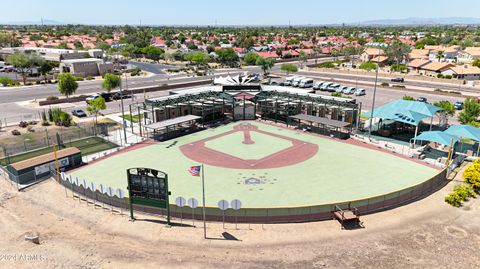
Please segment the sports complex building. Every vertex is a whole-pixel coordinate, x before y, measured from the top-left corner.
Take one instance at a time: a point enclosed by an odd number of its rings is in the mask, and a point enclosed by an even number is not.
[[[393,207],[419,199],[442,186],[451,167],[434,165],[349,137],[356,134],[360,124],[361,104],[354,99],[318,95],[307,90],[278,86],[266,86],[244,81],[240,78],[228,78],[222,84],[175,91],[164,97],[149,99],[142,103],[129,106],[130,118],[136,118],[138,122],[127,126],[131,132],[144,137],[145,141],[66,173],[64,184],[73,190],[82,187],[74,184],[72,178],[127,191],[126,169],[137,167],[156,169],[168,175],[168,212],[174,217],[202,219],[202,207],[190,209],[174,203],[178,198],[202,200],[202,181],[188,172],[189,167],[203,164],[207,220],[222,220],[244,222],[292,222],[331,219],[338,211],[347,210],[361,215]],[[84,182],[83,194],[125,208],[130,207],[119,198],[106,199],[91,191]],[[221,211],[218,205],[220,200],[231,201],[235,199],[242,201],[242,209]],[[148,203],[132,205],[134,209],[150,213],[166,214],[167,210],[150,207]]]

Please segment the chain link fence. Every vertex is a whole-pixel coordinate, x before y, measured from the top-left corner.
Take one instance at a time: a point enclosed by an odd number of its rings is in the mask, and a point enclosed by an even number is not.
[[[53,144],[57,145],[61,148],[75,146],[82,150],[82,154],[86,155],[100,151],[103,149],[110,149],[122,144],[122,139],[119,131],[121,127],[118,123],[101,124],[95,125],[92,123],[80,123],[72,127],[50,126],[37,126],[35,132],[23,132],[23,134],[18,136],[9,136],[0,141],[0,165],[4,165],[21,160],[30,158],[51,152]],[[104,146],[100,145],[105,142]]]

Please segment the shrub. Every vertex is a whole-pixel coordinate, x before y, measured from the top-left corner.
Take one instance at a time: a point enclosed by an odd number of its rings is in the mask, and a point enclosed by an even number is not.
[[[382,82],[381,85],[381,86],[388,87],[389,85],[390,84],[386,82]]]
[[[59,116],[58,121],[56,123],[57,125],[67,127],[71,126],[72,122],[72,118],[70,114],[66,112],[62,111]]]
[[[19,123],[19,127],[24,128],[26,128],[28,126],[28,122],[24,121],[22,121]]]
[[[413,101],[416,99],[411,96],[405,95],[404,95],[402,98],[404,100]]]
[[[48,101],[52,101],[60,99],[56,96],[49,96],[45,99]]]
[[[467,200],[470,198],[475,198],[476,194],[472,187],[471,186],[462,184],[463,185],[458,185],[454,187],[454,192],[455,192],[461,197],[463,201]]]
[[[29,121],[28,124],[31,125],[35,125],[38,123],[35,121]]]
[[[15,129],[11,131],[12,135],[17,136],[21,135],[20,131],[19,131]]]
[[[45,120],[44,122],[43,119],[41,125],[44,126],[50,126],[50,123],[49,122]]]
[[[462,202],[462,198],[455,192],[453,192],[449,194],[449,195],[445,197],[445,202],[451,205],[456,207],[460,207]]]
[[[131,71],[131,76],[139,76],[141,73],[141,69],[137,67],[135,68]],[[175,71],[173,72],[177,72],[179,71],[175,69],[171,69]]]
[[[469,184],[474,188],[472,189],[479,190],[480,188],[480,164],[479,160],[475,160],[472,165],[468,166],[465,170],[463,176],[464,181]]]
[[[17,86],[20,84],[17,81],[10,78],[4,77],[0,77],[0,84],[5,87]]]
[[[445,75],[444,78],[447,79],[452,79],[452,75]]]
[[[94,80],[94,77],[92,76],[88,76],[84,79],[89,80]]]
[[[398,85],[394,84],[396,85],[392,85],[392,87],[399,88],[407,88],[403,85]]]
[[[377,65],[375,63],[371,62],[365,62],[361,64],[360,64],[359,68],[365,70],[369,71],[375,69],[376,69]]]
[[[30,132],[35,132],[35,131],[32,126],[28,126],[27,131]]]
[[[444,78],[444,75],[440,73],[441,74],[437,74],[437,78]]]
[[[342,94],[337,92],[333,92],[332,94],[331,92],[331,96],[336,97],[342,97]]]
[[[337,65],[334,64],[334,62],[324,62],[326,63],[322,63],[318,64],[318,67],[321,68],[333,68]]]
[[[81,77],[76,76],[74,77],[75,81],[83,81],[84,79],[85,78]]]

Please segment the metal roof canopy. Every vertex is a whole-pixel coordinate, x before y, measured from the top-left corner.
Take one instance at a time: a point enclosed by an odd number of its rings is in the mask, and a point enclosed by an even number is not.
[[[179,117],[162,121],[153,123],[148,125],[145,125],[145,128],[152,129],[160,129],[165,128],[170,126],[195,120],[200,119],[201,119],[201,117],[194,115],[188,115],[180,117]]]
[[[289,116],[292,118],[319,124],[327,125],[335,127],[340,128],[346,127],[350,125],[350,123],[330,119],[322,117],[313,116],[305,114],[298,114],[294,116]]]

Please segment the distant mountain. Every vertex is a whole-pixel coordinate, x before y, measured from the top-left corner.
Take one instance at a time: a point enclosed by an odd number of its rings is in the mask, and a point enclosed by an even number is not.
[[[480,18],[468,17],[447,17],[445,18],[414,18],[394,19],[372,20],[356,23],[352,23],[359,25],[475,25],[480,24]]]
[[[40,20],[38,21],[21,21],[7,22],[3,24],[12,25],[41,25],[42,23],[42,21]],[[66,24],[58,21],[46,19],[43,19],[43,25],[63,25]],[[1,21],[0,24],[2,24]]]

